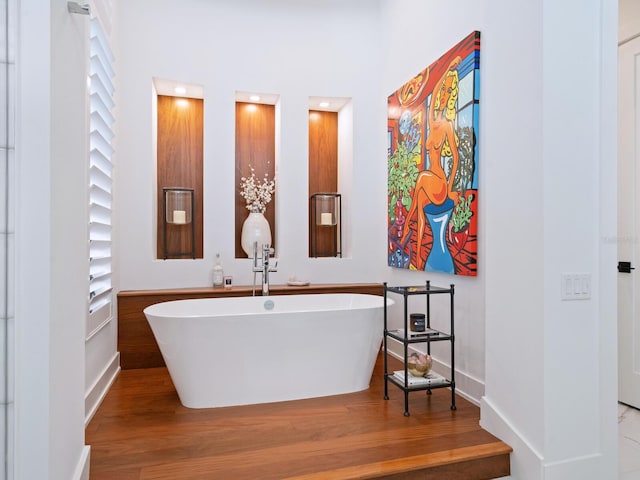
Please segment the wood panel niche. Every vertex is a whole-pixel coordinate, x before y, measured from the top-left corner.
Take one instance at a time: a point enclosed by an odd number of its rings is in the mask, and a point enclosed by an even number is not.
[[[190,188],[194,190],[194,203],[193,222],[195,222],[195,258],[203,259],[203,99],[187,98],[157,95],[157,243],[156,255],[158,259],[164,258],[163,187]],[[167,229],[167,251],[174,252],[191,251],[192,229],[187,225],[168,224]],[[172,255],[166,258],[188,258],[183,255]]]
[[[318,193],[338,192],[338,112],[309,110],[309,176],[308,180],[309,196]],[[315,217],[310,213],[309,224],[309,256],[328,256],[324,253],[318,254],[318,252],[333,252],[338,251],[337,226],[331,226],[323,227],[313,232],[315,226],[311,224]]]
[[[235,258],[247,258],[247,255],[242,248],[241,243],[242,226],[249,213],[246,207],[246,202],[240,195],[240,182],[242,177],[249,177],[253,167],[257,182],[263,181],[266,172],[270,181],[275,177],[275,106],[267,104],[257,104],[241,102],[236,102],[236,113],[235,162],[236,166],[235,191]],[[272,247],[276,247],[276,223],[275,212],[276,192],[274,192],[264,214],[270,226],[272,241]]]

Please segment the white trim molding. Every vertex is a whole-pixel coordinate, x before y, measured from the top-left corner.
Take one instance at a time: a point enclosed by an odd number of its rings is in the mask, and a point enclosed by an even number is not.
[[[85,428],[89,423],[120,371],[120,362],[119,364],[120,355],[117,351],[111,360],[93,385],[89,388],[85,394]]]
[[[84,445],[77,467],[73,476],[73,480],[89,480],[90,476],[90,446]]]
[[[543,479],[543,457],[499,410],[489,398],[483,396],[481,400],[481,413],[480,426],[494,435],[513,448],[513,452],[510,456],[510,466],[511,478],[523,480]]]

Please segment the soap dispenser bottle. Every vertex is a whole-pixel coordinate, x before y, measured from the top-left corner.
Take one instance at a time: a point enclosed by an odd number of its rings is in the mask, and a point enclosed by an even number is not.
[[[221,265],[220,254],[217,252],[215,264],[213,270],[213,287],[219,287],[223,286],[223,269]]]

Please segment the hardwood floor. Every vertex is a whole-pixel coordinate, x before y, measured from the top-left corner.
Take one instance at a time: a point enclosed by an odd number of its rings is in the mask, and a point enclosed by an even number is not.
[[[418,391],[410,394],[410,417],[404,417],[403,391],[389,384],[389,400],[383,400],[382,362],[378,361],[369,390],[351,394],[278,403],[209,409],[188,409],[181,405],[165,367],[122,371],[86,430],[86,443],[91,445],[91,480],[190,480],[201,479],[240,480],[246,479],[269,480],[370,479],[374,478],[393,479],[482,480],[509,475],[509,447],[479,427],[479,408],[460,397],[456,399],[457,411],[450,411],[450,389],[434,390],[432,396]]]

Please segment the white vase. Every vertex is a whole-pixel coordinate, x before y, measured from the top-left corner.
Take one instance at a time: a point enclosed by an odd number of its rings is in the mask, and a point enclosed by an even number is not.
[[[253,257],[253,247],[255,241],[258,245],[258,256],[262,257],[262,248],[263,244],[271,245],[271,230],[268,222],[262,213],[251,212],[245,220],[243,224],[241,236],[241,246],[249,258]]]

